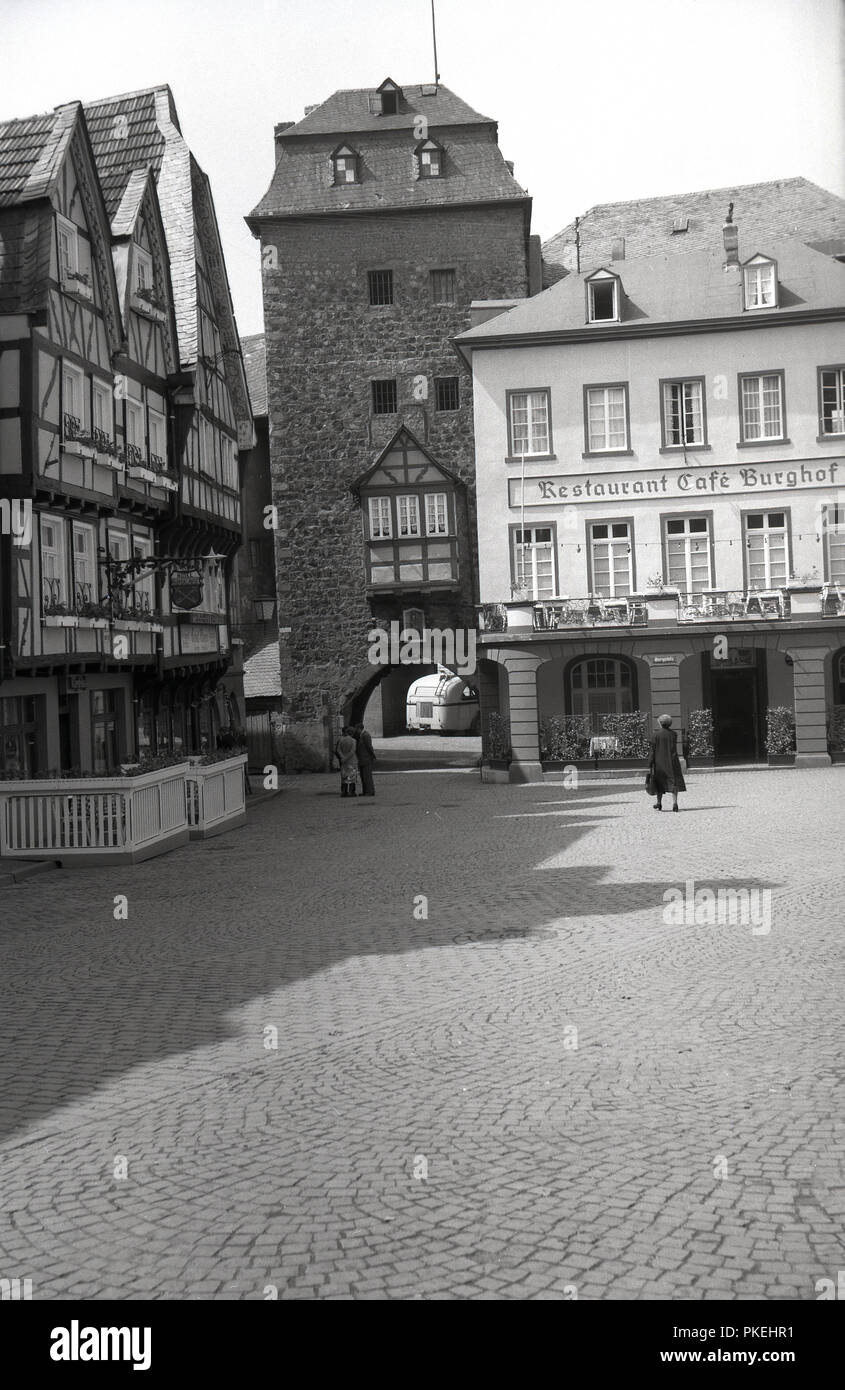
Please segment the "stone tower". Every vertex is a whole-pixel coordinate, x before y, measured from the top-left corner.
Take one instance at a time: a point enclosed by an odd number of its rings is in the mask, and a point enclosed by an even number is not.
[[[478,602],[471,381],[452,346],[453,337],[470,326],[472,301],[520,299],[539,288],[539,240],[530,236],[530,200],[499,151],[496,125],[441,85],[400,87],[389,78],[378,89],[342,90],[306,112],[304,120],[275,127],[276,165],[270,188],[246,221],[261,243],[281,658],[288,769],[324,766],[339,720],[365,716],[373,732],[398,732],[403,726],[407,685],[427,667],[376,667],[368,660],[368,631],[395,621],[406,627],[475,628],[474,605]]]

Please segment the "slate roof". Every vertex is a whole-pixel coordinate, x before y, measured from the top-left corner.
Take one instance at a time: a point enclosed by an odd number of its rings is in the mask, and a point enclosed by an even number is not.
[[[264,334],[256,334],[240,338],[250,400],[254,417],[268,416],[266,366],[266,346]]]
[[[490,118],[477,112],[443,84],[416,84],[403,87],[399,111],[393,116],[370,111],[370,101],[377,98],[377,88],[341,89],[316,106],[302,119],[284,131],[284,138],[309,135],[348,134],[376,130],[412,129],[420,115],[425,116],[430,126],[469,124],[496,124]]]
[[[276,135],[277,162],[270,187],[247,220],[332,213],[337,214],[518,200],[528,205],[530,200],[506,165],[497,142],[495,121],[480,115],[442,86],[436,97],[418,97],[420,86],[406,89],[407,109],[395,116],[368,115],[367,99],[376,89],[337,93],[304,120]],[[418,179],[415,167],[415,120],[418,113],[426,115],[429,136],[441,142],[445,150],[442,177]],[[340,143],[349,143],[359,156],[360,183],[334,186],[331,155]]]
[[[178,131],[178,123],[169,87],[129,93],[85,104],[84,109],[109,216],[112,220],[124,194],[130,172],[152,166],[157,179],[160,173],[165,147],[165,137],[158,125],[156,95],[157,90],[167,91],[170,120]]]
[[[810,309],[845,308],[845,265],[795,240],[781,240],[768,236],[740,246],[740,257],[744,261],[761,252],[778,262],[779,309],[751,314],[742,311],[741,274],[724,272],[725,255],[720,229],[716,238],[718,245],[709,251],[692,250],[685,256],[666,254],[606,264],[620,277],[624,299],[621,329],[642,327],[645,332],[650,325],[737,317],[762,322],[769,313],[797,313]],[[488,341],[535,334],[552,335],[570,330],[602,339],[621,327],[610,322],[594,327],[585,324],[586,280],[591,271],[571,274],[533,298],[520,301],[515,307],[454,339],[463,348],[483,345]]]
[[[84,109],[108,214],[113,221],[119,213],[121,222],[126,209],[123,205],[138,172],[153,167],[170,261],[180,360],[184,366],[195,362],[198,348],[196,265],[193,216],[192,157],[182,134],[170,86],[166,84],[86,103]]]
[[[804,178],[794,177],[780,180],[596,205],[579,219],[580,269],[588,271],[611,260],[614,242],[625,238],[625,260],[654,255],[684,255],[692,250],[706,250],[726,220],[729,204],[733,202],[733,221],[738,225],[741,245],[772,237],[795,237],[806,243],[845,236],[845,200]],[[542,245],[544,262],[573,271],[577,269],[574,221]],[[673,221],[679,218],[689,218],[688,231],[673,233]]]
[[[48,195],[76,121],[78,108],[70,105],[45,114],[0,122],[0,313],[32,312],[43,304],[49,277],[52,230],[52,211],[43,201]]]
[[[24,206],[0,209],[0,314],[35,312],[44,302],[50,270],[50,257],[52,234],[52,213],[48,206]]]
[[[42,115],[0,122],[0,207],[14,206],[23,200],[34,171],[41,162],[50,145],[55,143],[54,133],[59,123],[56,111]]]
[[[278,637],[257,650],[244,664],[244,695],[246,699],[274,697],[282,695],[280,661],[279,641]]]

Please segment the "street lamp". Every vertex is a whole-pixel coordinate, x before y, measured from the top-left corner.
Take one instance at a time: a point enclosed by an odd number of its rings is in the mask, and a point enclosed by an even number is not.
[[[263,623],[271,621],[274,615],[276,603],[275,597],[262,597],[253,599],[253,603],[257,619]]]

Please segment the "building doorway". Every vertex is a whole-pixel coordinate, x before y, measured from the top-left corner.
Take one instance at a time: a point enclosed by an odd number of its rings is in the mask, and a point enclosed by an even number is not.
[[[760,737],[760,719],[757,672],[754,668],[711,671],[711,701],[714,729],[714,752],[717,759],[744,761],[755,761],[761,758]]]

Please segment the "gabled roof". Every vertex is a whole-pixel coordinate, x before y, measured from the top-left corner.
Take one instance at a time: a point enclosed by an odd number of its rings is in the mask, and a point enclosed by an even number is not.
[[[224,367],[237,418],[246,423],[252,419],[234,317],[231,296],[209,181],[183,138],[170,86],[164,85],[102,99],[85,107],[95,154],[111,217],[120,214],[137,189],[137,172],[152,167],[167,244],[177,328],[180,364],[187,368],[197,361],[198,347],[197,279],[195,234],[204,243],[222,343],[225,350]]]
[[[31,117],[0,122],[0,207],[8,207],[48,195],[58,165],[60,150],[67,146],[72,125],[65,109]]]
[[[314,107],[299,121],[284,131],[284,140],[306,135],[349,134],[381,129],[413,129],[419,116],[424,116],[430,125],[445,126],[488,124],[495,127],[495,122],[476,111],[442,84],[415,84],[400,87],[402,109],[394,115],[383,116],[379,110],[371,111],[371,99],[378,96],[383,88],[341,89]]]
[[[151,164],[157,179],[160,173],[166,146],[168,127],[181,137],[181,131],[171,90],[166,84],[161,86],[86,103],[85,110],[108,210],[112,217],[123,196],[128,175]]]
[[[180,129],[170,88],[163,86],[111,97],[86,105],[85,112],[109,215],[114,218],[137,171],[151,166],[156,179],[170,261],[180,360],[182,366],[195,363],[198,349],[196,265],[192,211],[191,155]]]
[[[435,458],[406,426],[402,425],[397,430],[369,468],[352,483],[351,490],[355,495],[366,485],[385,486],[419,485],[435,483],[444,478],[460,488],[465,486],[462,479]]]
[[[530,207],[529,197],[513,176],[498,147],[495,122],[477,113],[442,86],[434,96],[421,95],[427,88],[416,86],[404,89],[400,112],[391,117],[369,112],[369,99],[377,96],[375,89],[336,93],[297,125],[276,130],[277,161],[270,187],[247,220],[308,216],[514,201]],[[413,156],[419,143],[419,116],[425,116],[427,133],[443,147],[445,155],[441,177],[418,179]],[[359,183],[335,185],[331,157],[340,142],[352,145],[359,157]]]
[[[811,310],[837,310],[845,318],[845,266],[797,241],[767,239],[758,243],[777,264],[780,288],[778,307],[749,314],[742,309],[742,271],[725,272],[722,245],[707,252],[694,250],[683,256],[668,254],[615,263],[623,286],[622,322],[585,325],[585,283],[590,277],[588,273],[570,274],[535,297],[518,302],[516,306],[454,339],[463,356],[470,347],[507,346],[510,340],[538,338],[550,342],[577,334],[580,341],[649,332],[653,326],[678,324],[682,332],[686,324],[733,319],[756,327],[774,316],[800,315]]]
[[[733,221],[738,225],[741,243],[787,237],[807,242],[845,236],[845,200],[800,176],[775,181],[697,191],[593,206],[579,219],[580,267],[582,271],[612,260],[614,244],[624,237],[626,261],[647,256],[684,255],[693,250],[707,250],[725,222],[729,206],[733,202]],[[576,229],[573,221],[542,245],[544,262],[575,272],[577,266]],[[688,219],[688,231],[672,232],[675,219]]]
[[[0,305],[4,312],[31,312],[44,305],[49,280],[53,217],[50,201],[66,159],[73,158],[81,196],[81,204],[92,239],[92,259],[102,291],[105,322],[112,349],[116,350],[124,339],[111,254],[111,235],[84,113],[80,102],[69,102],[46,115],[0,123],[0,289]]]
[[[268,411],[266,368],[266,345],[264,333],[241,337],[241,346],[249,393],[254,417],[266,416]]]

